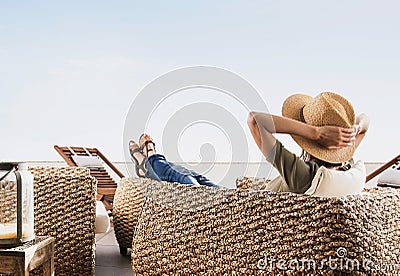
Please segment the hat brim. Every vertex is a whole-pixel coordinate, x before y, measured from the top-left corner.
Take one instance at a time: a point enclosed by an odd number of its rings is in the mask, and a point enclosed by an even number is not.
[[[295,142],[304,150],[311,155],[317,158],[326,162],[333,163],[341,163],[347,161],[352,158],[355,150],[355,145],[339,149],[328,149],[319,144],[315,141],[311,140],[295,135],[291,135]],[[301,111],[304,106],[313,100],[313,97],[307,95],[301,94],[296,94],[287,98],[283,104],[282,109],[282,115],[295,120],[302,121],[301,116]]]

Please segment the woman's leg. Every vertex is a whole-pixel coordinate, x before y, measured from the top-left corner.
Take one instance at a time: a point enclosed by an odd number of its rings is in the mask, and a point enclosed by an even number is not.
[[[186,184],[199,185],[195,177],[190,174],[186,168],[177,166],[172,163],[168,162],[164,156],[160,154],[155,153],[148,157],[146,164],[146,170],[147,168],[146,177],[154,179],[164,181],[181,183],[182,184]]]
[[[218,185],[213,182],[204,176],[192,170],[190,170],[180,165],[175,164],[170,162],[170,165],[177,171],[182,173],[186,175],[189,175],[195,179],[201,185],[203,185],[211,187],[217,187],[221,188],[222,187]]]
[[[171,182],[177,182],[183,184],[204,185],[212,187],[220,187],[208,179],[204,176],[199,174],[180,165],[174,164],[166,160],[165,156],[157,153],[154,146],[154,143],[148,141],[152,141],[150,136],[146,134],[143,134],[140,140],[140,144],[145,146],[143,150],[148,157],[146,164],[147,171],[146,176],[147,177],[159,180]]]
[[[208,179],[202,175],[197,175],[199,176],[195,177],[197,181],[198,181],[200,185],[204,185],[210,187],[218,188],[222,188],[224,187],[216,184],[212,181]]]

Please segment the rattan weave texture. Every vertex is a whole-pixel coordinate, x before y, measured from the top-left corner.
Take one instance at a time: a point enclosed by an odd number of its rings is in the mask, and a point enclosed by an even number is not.
[[[63,275],[67,276],[76,275],[94,275],[95,233],[95,197],[97,180],[89,175],[89,170],[85,168],[69,167],[64,168],[29,168],[34,177],[35,215],[35,234],[38,235],[50,236],[55,238],[55,267],[56,275]]]
[[[113,216],[114,230],[116,238],[120,247],[128,248],[132,248],[132,241],[136,225],[141,212],[144,201],[144,187],[145,187],[141,181],[135,179],[123,178],[118,185],[114,198],[113,211]]]
[[[336,275],[340,273],[347,275],[400,275],[400,269],[400,240],[399,192],[391,189],[369,189],[359,195],[336,198],[326,198],[249,189],[230,189],[224,190],[139,179],[135,185],[143,184],[145,200],[135,231],[132,248],[132,265],[135,275],[263,275]],[[317,264],[315,269],[306,265],[296,267],[292,270],[283,271],[277,264],[278,259],[287,263],[294,260],[308,260]],[[377,265],[386,265],[386,271],[371,271],[371,262]],[[329,258],[337,260],[336,270],[324,263]],[[369,262],[367,267],[362,266],[363,261]],[[361,263],[358,268],[353,264],[357,261]]]
[[[118,185],[115,196],[114,201],[113,216],[114,230],[116,238],[120,247],[128,248],[132,248],[132,240],[137,222],[141,213],[145,198],[145,186],[153,181],[150,179],[141,179],[123,178]],[[269,179],[248,177],[237,178],[237,188],[244,189],[264,189],[269,181]]]
[[[271,180],[266,178],[248,177],[240,177],[236,179],[236,188],[239,189],[244,189],[261,190],[265,190],[267,186],[270,181]]]
[[[0,222],[5,223],[15,223],[17,219],[16,217],[17,211],[16,205],[17,199],[17,194],[16,185],[12,185],[6,182],[7,181],[2,181],[2,184],[0,181]]]

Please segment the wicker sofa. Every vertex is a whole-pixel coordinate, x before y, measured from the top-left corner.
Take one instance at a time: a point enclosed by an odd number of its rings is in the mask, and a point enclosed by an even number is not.
[[[95,261],[94,263],[95,251],[95,222],[96,204],[95,200],[96,186],[97,182],[89,173],[88,168],[69,167],[65,168],[29,168],[34,177],[34,188],[35,204],[34,208],[35,216],[35,235],[41,235],[50,236],[55,238],[55,271],[56,275],[85,275],[89,276],[94,275]],[[40,271],[36,271],[37,276]]]
[[[153,181],[148,179],[123,179],[117,191],[114,206],[114,223],[117,240],[122,247],[132,247],[132,265],[135,275],[185,274],[190,275],[257,275],[261,274],[278,275],[400,275],[400,233],[400,193],[394,189],[376,188],[368,189],[359,195],[338,198],[316,197],[286,193],[276,193],[264,190],[251,188],[256,181],[258,188],[263,181],[251,179],[242,179],[239,183],[242,189],[228,189],[224,190]]]

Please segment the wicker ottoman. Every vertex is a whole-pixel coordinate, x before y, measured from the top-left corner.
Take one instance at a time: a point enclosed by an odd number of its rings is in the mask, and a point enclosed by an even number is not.
[[[148,183],[152,183],[152,179],[137,179],[123,178],[118,185],[114,198],[113,209],[113,218],[114,230],[116,238],[120,247],[120,252],[123,256],[127,254],[127,248],[132,248],[132,241],[139,216],[140,216],[144,202],[144,189]]]
[[[76,275],[85,275],[89,276],[94,275],[95,237],[95,197],[97,180],[89,175],[89,170],[85,168],[69,167],[65,168],[29,168],[34,177],[35,215],[35,235],[50,236],[55,238],[55,267],[56,275],[63,275],[67,276]],[[35,275],[40,275],[37,271]]]

